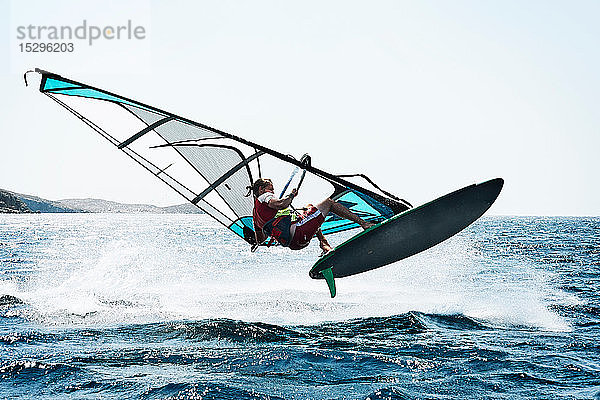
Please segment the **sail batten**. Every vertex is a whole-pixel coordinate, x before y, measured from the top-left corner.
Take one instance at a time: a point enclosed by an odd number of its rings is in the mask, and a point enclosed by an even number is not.
[[[138,132],[119,144],[117,147],[120,149],[129,145],[133,142],[149,132],[168,122],[173,120],[175,117],[173,116],[169,116],[157,121]]]
[[[255,159],[265,153],[263,152],[256,152],[249,157],[245,159],[232,168],[224,174],[208,187],[201,193],[192,200],[192,203],[195,204],[202,199],[207,195],[213,190],[221,184],[228,178],[240,169],[244,167],[248,167],[248,164]],[[250,181],[253,181],[249,168],[248,172],[250,176]]]

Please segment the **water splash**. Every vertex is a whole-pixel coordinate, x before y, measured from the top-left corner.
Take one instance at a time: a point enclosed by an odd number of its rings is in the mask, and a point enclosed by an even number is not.
[[[27,317],[48,324],[111,324],[220,318],[288,325],[313,324],[321,322],[398,315],[413,311],[431,314],[468,316],[501,325],[522,326],[553,330],[569,330],[568,323],[548,307],[551,302],[575,302],[552,284],[552,272],[526,258],[512,255],[505,247],[499,247],[497,238],[503,231],[479,224],[428,251],[381,269],[338,280],[338,297],[330,299],[324,282],[310,279],[307,274],[319,251],[315,245],[302,252],[291,252],[283,248],[262,249],[255,253],[203,215],[127,215],[113,214],[91,215],[82,214],[67,216],[30,216],[44,222],[41,234],[46,240],[26,245],[35,262],[31,276],[25,282],[9,278],[0,280],[0,292],[18,297],[30,306]],[[12,229],[31,230],[33,225],[23,221]]]

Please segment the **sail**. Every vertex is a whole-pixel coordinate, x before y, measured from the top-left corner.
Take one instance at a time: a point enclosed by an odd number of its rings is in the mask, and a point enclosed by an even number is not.
[[[298,207],[330,197],[340,202],[365,220],[379,222],[412,207],[409,203],[382,190],[364,175],[337,176],[312,166],[309,157],[298,159],[225,132],[113,93],[48,72],[36,69],[41,76],[39,90],[77,117],[183,197],[249,243],[254,243],[252,215],[254,198],[246,196],[248,186],[259,177],[271,178],[276,187],[283,188],[288,181],[290,189],[302,184],[302,188],[293,204]],[[356,224],[329,213],[322,227],[323,233],[328,234],[356,228]],[[303,174],[293,174],[296,169],[301,169]]]

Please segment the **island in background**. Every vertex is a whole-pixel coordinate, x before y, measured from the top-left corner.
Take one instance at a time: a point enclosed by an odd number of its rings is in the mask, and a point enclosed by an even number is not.
[[[0,189],[0,213],[166,213],[189,214],[199,214],[203,213],[200,209],[190,203],[176,205],[165,207],[160,207],[144,204],[125,204],[99,199],[66,199],[53,201],[30,195],[22,194],[2,189]]]

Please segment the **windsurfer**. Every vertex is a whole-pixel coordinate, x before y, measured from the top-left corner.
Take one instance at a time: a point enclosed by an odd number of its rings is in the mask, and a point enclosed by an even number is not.
[[[321,249],[326,253],[332,249],[320,229],[326,215],[330,212],[360,225],[363,229],[367,229],[375,224],[363,220],[341,204],[327,198],[315,206],[311,204],[298,216],[294,215],[290,209],[293,198],[298,194],[297,189],[293,189],[287,197],[277,198],[274,194],[274,188],[271,179],[261,179],[256,180],[248,189],[254,196],[254,208],[253,213],[254,227],[257,243],[263,243],[269,235],[276,239],[279,243],[293,250],[299,250],[307,246],[314,235],[318,238]]]

